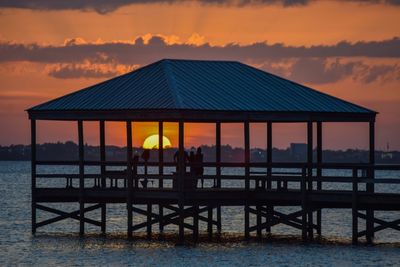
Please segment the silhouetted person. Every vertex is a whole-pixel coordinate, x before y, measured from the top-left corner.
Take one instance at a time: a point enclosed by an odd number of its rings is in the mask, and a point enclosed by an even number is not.
[[[175,163],[177,163],[176,172],[179,172],[179,150],[177,150],[174,155],[174,159],[173,157]],[[185,165],[187,161],[188,163],[189,158],[188,154],[185,150],[184,152],[184,161]]]
[[[136,150],[133,157],[133,166],[132,164],[133,171],[134,187],[138,187],[138,183],[137,174],[139,158],[140,158],[138,153]]]
[[[146,162],[149,160],[150,156],[150,150],[148,149],[144,149],[142,153],[141,158]]]
[[[193,148],[190,152],[188,159],[189,163],[191,164],[190,171],[191,174],[195,174],[196,172],[195,173],[195,168],[194,164],[196,160],[194,151]]]
[[[145,173],[145,177],[143,181],[141,182],[143,187],[146,188],[147,188],[148,179],[147,178],[147,163],[150,157],[150,150],[148,149],[144,149],[142,154],[141,157],[145,162],[144,169]]]
[[[201,176],[201,186],[202,188],[204,184],[203,175],[204,171],[203,164],[203,156],[202,152],[201,147],[198,147],[197,150],[195,157],[195,165],[196,163],[195,171],[195,175],[197,176]]]

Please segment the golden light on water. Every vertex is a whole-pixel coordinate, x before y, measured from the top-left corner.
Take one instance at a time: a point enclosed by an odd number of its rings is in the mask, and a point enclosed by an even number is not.
[[[151,135],[146,138],[143,144],[143,148],[146,149],[155,149],[159,148],[159,135],[157,134],[153,135]],[[171,143],[169,139],[167,137],[163,136],[163,148],[166,148],[171,147]]]

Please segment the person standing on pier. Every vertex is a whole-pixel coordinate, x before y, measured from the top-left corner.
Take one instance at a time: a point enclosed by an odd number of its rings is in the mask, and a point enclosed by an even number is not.
[[[204,158],[201,147],[198,147],[197,150],[195,157],[195,174],[198,178],[199,175],[201,178],[201,186],[203,189],[204,184],[203,173],[204,173],[203,162],[203,158]]]

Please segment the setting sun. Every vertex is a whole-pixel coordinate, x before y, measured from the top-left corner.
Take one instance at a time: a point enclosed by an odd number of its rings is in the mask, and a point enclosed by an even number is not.
[[[143,147],[145,149],[150,149],[159,148],[159,135],[157,134],[149,136],[144,140]],[[167,137],[163,136],[163,148],[166,148],[171,147],[171,143],[169,139]]]

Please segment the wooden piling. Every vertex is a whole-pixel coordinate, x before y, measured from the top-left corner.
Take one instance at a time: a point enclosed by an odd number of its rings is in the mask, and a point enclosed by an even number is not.
[[[127,191],[127,209],[128,217],[127,215],[128,233],[128,237],[130,240],[133,236],[133,228],[132,230],[133,222],[132,200],[133,186],[133,177],[132,173],[133,169],[132,162],[133,158],[132,145],[132,122],[127,120],[126,124],[126,128],[127,148],[127,178],[128,182]]]
[[[100,134],[99,133],[100,145],[100,158],[101,164],[100,168],[101,176],[101,188],[104,189],[106,188],[106,174],[105,176],[106,168],[105,164],[106,160],[105,141],[105,122],[104,120],[100,120],[99,124],[99,128]],[[106,203],[102,203],[101,210],[101,231],[104,235],[106,231]]]
[[[302,216],[302,239],[304,243],[307,239],[307,208],[306,204],[307,198],[306,200],[307,195],[306,188],[306,174],[307,176],[306,169],[304,168],[302,169],[301,184],[301,194],[302,198],[301,202]]]
[[[249,167],[250,160],[250,129],[249,122],[245,120],[244,125],[244,136],[245,156],[244,154],[245,162],[245,189],[247,193],[248,194],[249,194],[250,186],[250,165]],[[245,239],[248,240],[250,236],[250,232],[249,230],[250,226],[250,222],[249,205],[247,202],[244,209],[245,215]]]
[[[163,140],[164,133],[163,126],[163,122],[159,121],[158,125],[159,145],[159,175],[163,175],[164,173],[164,159]],[[159,214],[160,218],[159,229],[160,233],[164,233],[164,227],[163,223],[161,223],[163,220],[164,213],[164,209],[162,204],[158,204],[159,210]],[[164,180],[162,177],[159,181],[159,188],[163,188],[164,186]]]
[[[32,119],[31,120],[31,228],[32,234],[36,234],[36,197],[35,199],[36,193],[36,141],[36,121]]]
[[[185,162],[184,143],[184,123],[183,121],[179,121],[179,163],[178,161],[179,167],[179,179],[178,183],[179,193],[179,205],[178,203],[179,209],[179,243],[183,244],[184,240],[184,181],[186,170]]]
[[[273,147],[272,140],[272,122],[268,120],[267,125],[267,156],[266,154],[267,160],[267,190],[271,190],[272,188],[272,166],[271,168],[272,160],[272,151]],[[273,206],[267,204],[266,220],[268,223],[266,230],[267,233],[271,233],[271,227],[270,225],[271,219],[273,212]]]
[[[317,172],[317,176],[318,178],[322,177],[322,171],[321,167],[322,161],[322,152],[323,154],[322,145],[322,122],[318,120],[317,125]],[[318,209],[317,212],[316,224],[317,226],[317,233],[320,237],[321,236],[322,232],[322,209]],[[322,190],[322,183],[321,181],[317,181],[317,189],[318,191]]]
[[[373,165],[375,164],[375,121],[371,121],[369,124],[369,160],[368,177],[370,179],[374,179],[375,177]],[[367,219],[366,220],[366,235],[367,243],[371,244],[374,234],[374,210],[372,209],[367,209],[366,212]],[[371,193],[370,194],[374,193],[374,184],[372,183],[367,183],[366,188],[367,189],[367,193]]]
[[[217,162],[216,168],[217,184],[217,188],[221,188],[221,138],[221,122],[216,122],[216,164]],[[217,204],[216,210],[217,208],[217,233],[221,235],[222,227],[222,223],[221,206]]]
[[[207,214],[208,219],[207,224],[207,228],[208,238],[210,242],[212,240],[213,232],[213,227],[212,223],[213,219],[213,207],[210,205],[209,204],[207,212],[208,216]]]
[[[353,181],[352,186],[352,243],[353,245],[357,245],[358,241],[358,212],[357,203],[358,183],[358,172],[356,168],[353,169],[352,177]]]
[[[78,135],[79,157],[79,209],[80,211],[79,216],[80,228],[79,232],[80,236],[84,236],[84,188],[85,184],[84,177],[84,151],[83,122],[82,120],[78,120]]]
[[[150,239],[152,234],[152,222],[151,224],[152,218],[152,204],[147,204],[147,238]]]
[[[309,121],[307,124],[307,159],[308,167],[307,171],[308,189],[308,193],[312,193],[313,189],[313,183],[312,179],[313,175],[313,170],[312,166],[313,162],[313,122]],[[313,213],[312,209],[308,206],[308,224],[307,222],[308,228],[308,237],[311,241],[313,238]]]
[[[197,205],[196,204],[193,208],[193,238],[194,242],[196,242],[198,241],[199,233],[199,206]]]

